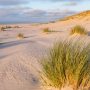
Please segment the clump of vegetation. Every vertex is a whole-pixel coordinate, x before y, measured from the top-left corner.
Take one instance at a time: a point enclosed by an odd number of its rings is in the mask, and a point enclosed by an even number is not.
[[[13,28],[11,26],[7,26],[4,28],[8,29],[9,28]]]
[[[21,28],[18,26],[14,26],[14,28]]]
[[[48,29],[50,28],[45,28],[44,27],[43,32],[47,33],[56,32],[53,30]]]
[[[5,31],[5,27],[1,27],[0,30],[1,31]]]
[[[85,28],[81,26],[77,25],[71,29],[70,33],[71,35],[75,34],[86,35],[88,34]]]
[[[0,29],[0,31],[5,31],[5,30],[13,27],[10,26],[2,26]]]
[[[48,28],[44,28],[43,31],[44,32],[48,33],[51,32],[53,32]]]
[[[40,63],[42,67],[41,76],[41,78],[43,82],[45,85],[54,87],[59,89],[60,90],[64,87],[67,86],[72,86],[72,89],[75,90],[84,90],[86,88],[88,89],[90,86],[90,44],[86,45],[85,44],[85,43],[80,42],[76,41],[72,42],[73,41],[64,41],[62,42],[56,43],[50,51],[48,55],[46,55],[48,56],[42,59]]]
[[[20,32],[17,36],[17,38],[22,39],[24,38],[24,35],[21,33]]]

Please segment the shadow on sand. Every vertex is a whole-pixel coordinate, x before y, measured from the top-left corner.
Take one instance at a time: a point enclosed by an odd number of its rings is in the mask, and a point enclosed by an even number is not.
[[[21,41],[17,40],[19,41],[12,41],[3,43],[0,45],[0,49],[6,48],[19,45],[22,44],[31,43],[29,42],[34,43],[34,41],[26,40],[19,40]]]
[[[88,32],[88,36],[90,36],[90,32]]]

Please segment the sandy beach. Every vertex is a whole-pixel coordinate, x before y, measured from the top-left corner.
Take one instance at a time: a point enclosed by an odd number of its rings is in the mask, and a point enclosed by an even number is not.
[[[41,59],[48,51],[51,46],[52,48],[53,43],[57,41],[57,40],[61,40],[70,38],[73,37],[69,35],[71,28],[76,25],[81,25],[86,28],[88,32],[88,36],[79,36],[84,39],[88,42],[90,41],[90,12],[89,15],[81,17],[81,19],[76,17],[73,19],[66,20],[62,21],[56,21],[55,23],[39,24],[36,25],[32,24],[11,24],[8,25],[13,27],[9,29],[7,29],[4,31],[0,31],[0,42],[3,44],[0,44],[0,90],[42,90],[41,87],[41,85],[39,79],[39,75],[38,70],[40,70],[40,67],[38,63],[38,60],[42,60]],[[45,28],[49,28],[50,30],[54,30],[54,32],[46,33],[43,32],[44,27]],[[23,39],[18,39],[17,36],[20,32],[21,33],[25,36],[24,37]],[[21,28],[12,28],[15,26],[19,26]],[[0,25],[0,26],[4,26],[2,25]],[[52,90],[51,88],[50,90]]]

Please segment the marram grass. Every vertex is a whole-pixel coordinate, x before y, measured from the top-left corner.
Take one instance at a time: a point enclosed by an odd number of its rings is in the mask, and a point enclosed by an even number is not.
[[[0,31],[5,31],[5,27],[0,27]]]
[[[20,32],[17,36],[17,38],[22,39],[24,38],[24,35],[21,33]]]
[[[48,28],[44,28],[43,31],[45,33],[55,32],[55,31]]]
[[[83,35],[87,35],[89,33],[87,31],[84,27],[77,25],[71,29],[70,34],[71,35],[76,34]]]
[[[73,90],[83,90],[85,88],[89,88],[90,86],[90,44],[85,45],[85,43],[82,43],[78,41],[73,42],[71,41],[64,41],[62,42],[56,43],[50,51],[48,55],[46,56],[48,57],[43,58],[43,60],[41,62],[42,69],[41,74],[41,79],[45,85],[50,86],[57,88],[61,90],[61,88],[67,86],[65,85],[72,86],[73,88]]]
[[[44,27],[43,32],[52,32],[48,29],[50,28],[45,28]]]

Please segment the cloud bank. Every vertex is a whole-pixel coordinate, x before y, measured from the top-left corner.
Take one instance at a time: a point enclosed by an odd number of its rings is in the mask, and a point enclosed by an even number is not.
[[[11,8],[0,8],[0,23],[4,22],[3,23],[7,22],[5,23],[10,22],[8,23],[17,22],[15,23],[20,22],[28,22],[26,23],[31,22],[46,22],[51,21],[64,17],[72,14],[76,12],[66,10],[58,11],[49,11],[34,9],[26,7],[13,7]]]
[[[64,17],[67,16],[77,13],[75,12],[77,11],[73,10],[73,6],[75,9],[76,7],[80,2],[81,4],[81,1],[89,1],[87,0],[0,0],[0,23],[10,23],[25,22],[25,23],[32,22],[44,22],[53,21]],[[51,3],[52,4],[56,3],[55,4],[59,2],[60,3],[62,3],[62,5],[60,4],[61,6],[58,8],[54,7],[56,8],[53,10],[44,10],[42,9],[43,5],[40,5],[40,9],[35,8],[35,6],[34,4],[31,8],[30,4],[31,6],[31,2],[43,2],[40,4],[44,4],[47,3],[49,7],[51,5],[52,7]],[[30,6],[27,6],[28,5]],[[63,7],[65,8],[62,8]]]

